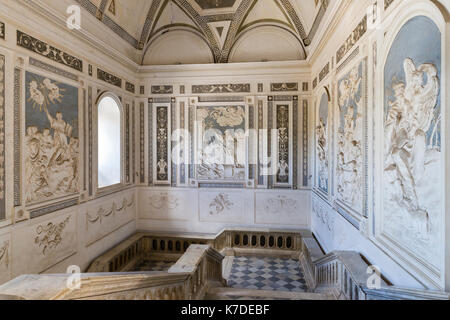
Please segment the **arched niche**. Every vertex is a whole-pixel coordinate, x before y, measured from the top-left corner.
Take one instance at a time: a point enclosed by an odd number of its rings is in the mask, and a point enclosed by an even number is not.
[[[274,25],[259,25],[248,29],[242,32],[235,42],[230,52],[228,61],[231,63],[236,62],[280,61],[305,60],[306,56],[304,49],[298,38],[293,33],[282,27]]]
[[[210,48],[204,39],[194,31],[181,29],[170,29],[172,30],[162,32],[159,36],[156,36],[146,49],[142,61],[142,65],[163,65],[186,64],[203,64],[214,63],[214,57]]]

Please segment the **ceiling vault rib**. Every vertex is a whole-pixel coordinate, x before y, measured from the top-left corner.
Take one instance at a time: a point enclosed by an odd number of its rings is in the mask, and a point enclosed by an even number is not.
[[[227,63],[228,61],[230,51],[233,45],[240,26],[244,20],[248,11],[250,10],[257,0],[242,0],[234,15],[233,19],[229,28],[228,34],[221,53],[220,58],[217,62],[223,63]]]
[[[321,23],[324,16],[328,7],[329,1],[330,0],[323,0],[321,6],[317,15],[315,19],[312,27],[309,33],[308,38],[310,42],[310,44],[313,40]]]
[[[221,52],[218,44],[212,32],[207,23],[207,19],[199,14],[191,5],[187,0],[171,0],[174,2],[181,8],[184,8],[186,12],[200,28],[209,42],[214,54],[214,61],[218,63]]]
[[[143,50],[146,42],[146,39],[148,39],[153,22],[153,20],[156,14],[161,2],[161,0],[153,0],[150,8],[149,9],[144,25],[138,45],[138,50]]]
[[[279,1],[281,5],[287,13],[295,26],[299,34],[302,39],[305,46],[307,46],[311,43],[307,35],[303,25],[300,19],[292,5],[289,0],[279,0]]]
[[[100,7],[96,7],[90,0],[75,0],[77,3],[91,14],[93,15],[106,26],[125,41],[132,46],[137,49],[138,47],[138,41],[124,29],[110,18],[100,9],[103,4],[106,8],[107,0],[102,0]]]

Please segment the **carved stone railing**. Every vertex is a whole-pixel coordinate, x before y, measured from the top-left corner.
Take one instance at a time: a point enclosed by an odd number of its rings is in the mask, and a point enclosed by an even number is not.
[[[157,259],[176,262],[188,249],[192,244],[208,245],[220,252],[224,252],[228,255],[258,253],[293,256],[292,257],[297,259],[302,249],[302,238],[311,236],[302,230],[302,232],[271,230],[263,229],[255,230],[226,229],[216,236],[206,235],[202,236],[198,235],[141,232],[134,235],[117,246],[103,254],[93,261],[86,272],[125,272],[132,271],[146,259],[151,260]]]
[[[224,281],[221,275],[221,267],[223,256],[214,249],[206,245],[191,245],[180,259],[168,272],[90,273],[80,274],[79,288],[71,289],[68,285],[68,280],[75,275],[23,275],[7,283],[0,287],[0,297],[7,299],[48,300],[173,300],[192,300],[203,299],[209,287],[222,286]]]
[[[359,253],[350,251],[337,251],[326,255],[312,262],[313,267],[315,274],[315,292],[332,292],[336,299],[345,300],[426,300],[446,300],[450,299],[450,294],[444,292],[425,290],[406,289],[388,285],[380,274],[379,288],[369,288],[369,279],[373,274],[367,272],[369,266]]]
[[[158,258],[170,261],[176,261],[186,252],[190,245],[195,244],[208,244],[214,247],[214,240],[200,237],[189,238],[187,235],[177,235],[145,233],[137,233],[110,250],[103,254],[92,262],[87,271],[88,272],[126,272],[135,270],[135,267],[142,263],[144,260]]]
[[[220,233],[215,240],[214,246],[218,251],[229,250],[226,254],[237,254],[235,253],[246,254],[264,252],[264,254],[268,254],[291,255],[297,258],[299,253],[302,249],[301,245],[303,236],[302,232],[290,231],[269,230],[265,229],[253,230],[227,229]]]

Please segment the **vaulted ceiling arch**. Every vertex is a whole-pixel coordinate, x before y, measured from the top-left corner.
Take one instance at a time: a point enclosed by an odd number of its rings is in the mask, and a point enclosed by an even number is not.
[[[228,62],[230,52],[242,32],[246,32],[248,28],[263,24],[277,26],[283,26],[295,34],[295,38],[300,40],[304,53],[311,43],[330,3],[337,0],[145,0],[72,0],[78,3],[101,22],[122,38],[126,42],[137,50],[137,55],[141,61],[156,36],[160,40],[161,32],[173,30],[175,28],[185,28],[202,34],[202,38],[208,42],[208,46],[213,53],[214,62],[221,63]]]

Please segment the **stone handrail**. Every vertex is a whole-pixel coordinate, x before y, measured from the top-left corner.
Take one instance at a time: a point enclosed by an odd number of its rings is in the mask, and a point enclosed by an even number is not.
[[[402,288],[390,285],[384,281],[382,275],[377,288],[371,288],[372,283],[369,279],[374,273],[368,271],[369,266],[358,252],[348,251],[336,251],[312,261],[312,269],[315,275],[314,279],[316,292],[332,292],[337,299],[348,300],[450,300],[450,294],[443,292],[429,290],[411,289]]]
[[[46,300],[177,300],[192,300],[203,299],[208,287],[224,285],[224,281],[221,274],[221,265],[224,257],[214,249],[206,245],[191,245],[181,259],[167,272],[139,272],[117,273],[85,273],[80,275],[79,282],[70,281],[74,275],[63,274],[51,275],[24,275],[16,278],[0,287],[0,297],[7,299]],[[79,288],[71,288],[68,283],[79,284]]]

